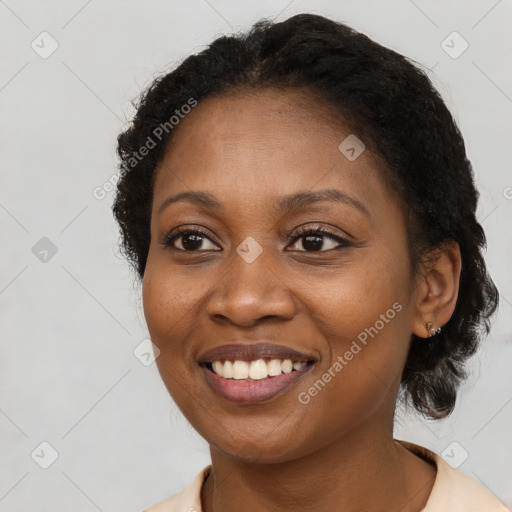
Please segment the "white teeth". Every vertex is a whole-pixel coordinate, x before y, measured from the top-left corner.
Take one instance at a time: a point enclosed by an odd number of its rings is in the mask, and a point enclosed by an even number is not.
[[[293,367],[292,362],[290,359],[286,359],[281,363],[282,371],[285,373],[289,373],[292,371]]]
[[[218,374],[226,378],[233,378],[233,363],[230,361],[225,361],[222,374]],[[214,366],[213,370],[217,373]]]
[[[258,359],[250,363],[249,370],[249,379],[259,380],[263,379],[267,377],[267,365],[263,359]]]
[[[223,376],[223,372],[224,366],[220,361],[214,361],[212,365],[215,373],[222,377]]]
[[[249,366],[247,362],[243,361],[235,361],[233,365],[233,376],[235,380],[245,379],[249,377]]]
[[[233,362],[226,360],[223,364],[220,360],[213,361],[212,366],[213,371],[218,375],[225,378],[239,380],[245,379],[260,380],[270,377],[278,376],[283,373],[287,374],[294,370],[299,371],[308,364],[305,362],[294,362],[290,359],[283,360],[273,359],[267,362],[263,358],[249,362],[237,360]]]
[[[277,376],[281,374],[281,361],[276,359],[271,359],[267,365],[267,369],[269,377],[270,376]]]

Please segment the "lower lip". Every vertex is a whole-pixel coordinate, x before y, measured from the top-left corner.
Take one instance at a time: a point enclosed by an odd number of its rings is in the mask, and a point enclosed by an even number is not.
[[[269,377],[259,380],[245,380],[228,379],[221,377],[203,365],[202,369],[211,388],[221,396],[230,401],[241,404],[248,404],[266,402],[282,394],[290,388],[310,370],[313,365],[311,364],[300,370],[282,374],[278,376]]]

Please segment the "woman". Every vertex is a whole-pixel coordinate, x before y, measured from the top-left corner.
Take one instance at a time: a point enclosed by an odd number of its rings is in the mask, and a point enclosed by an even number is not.
[[[486,238],[475,217],[477,196],[462,137],[450,113],[424,73],[401,56],[348,27],[319,16],[303,14],[280,23],[258,22],[248,34],[218,38],[202,53],[189,57],[175,70],[155,81],[142,98],[132,125],[118,137],[122,173],[113,210],[122,232],[124,250],[142,281],[144,311],[152,341],[161,350],[156,362],[165,385],[187,419],[209,443],[212,461],[183,492],[153,507],[149,511],[399,510],[403,512],[502,511],[507,509],[491,493],[423,447],[392,438],[396,399],[404,401],[428,418],[444,418],[452,412],[467,358],[476,352],[480,332],[489,328],[488,320],[497,307],[498,295],[481,255]]]

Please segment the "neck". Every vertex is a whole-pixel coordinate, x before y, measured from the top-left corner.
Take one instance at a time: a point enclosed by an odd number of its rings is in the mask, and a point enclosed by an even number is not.
[[[358,428],[358,430],[315,452],[289,461],[270,464],[260,463],[250,463],[228,456],[212,446],[212,470],[202,490],[203,512],[228,512],[239,510],[241,502],[245,512],[306,510],[325,511],[339,510],[348,511],[399,510],[403,512],[417,512],[423,509],[431,492],[436,472],[435,468],[407,450],[392,438],[392,432],[370,434]]]

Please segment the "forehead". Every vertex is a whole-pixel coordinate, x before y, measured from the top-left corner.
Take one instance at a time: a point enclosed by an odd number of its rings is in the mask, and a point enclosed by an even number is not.
[[[157,172],[154,194],[155,203],[167,194],[199,189],[211,191],[223,201],[236,201],[249,204],[300,191],[334,187],[372,204],[390,200],[389,193],[379,172],[377,160],[365,149],[356,160],[351,160],[338,147],[349,137],[353,137],[348,127],[332,121],[335,114],[329,106],[311,98],[301,91],[286,91],[267,90],[248,93],[240,93],[214,97],[202,101],[182,120],[173,134]]]

